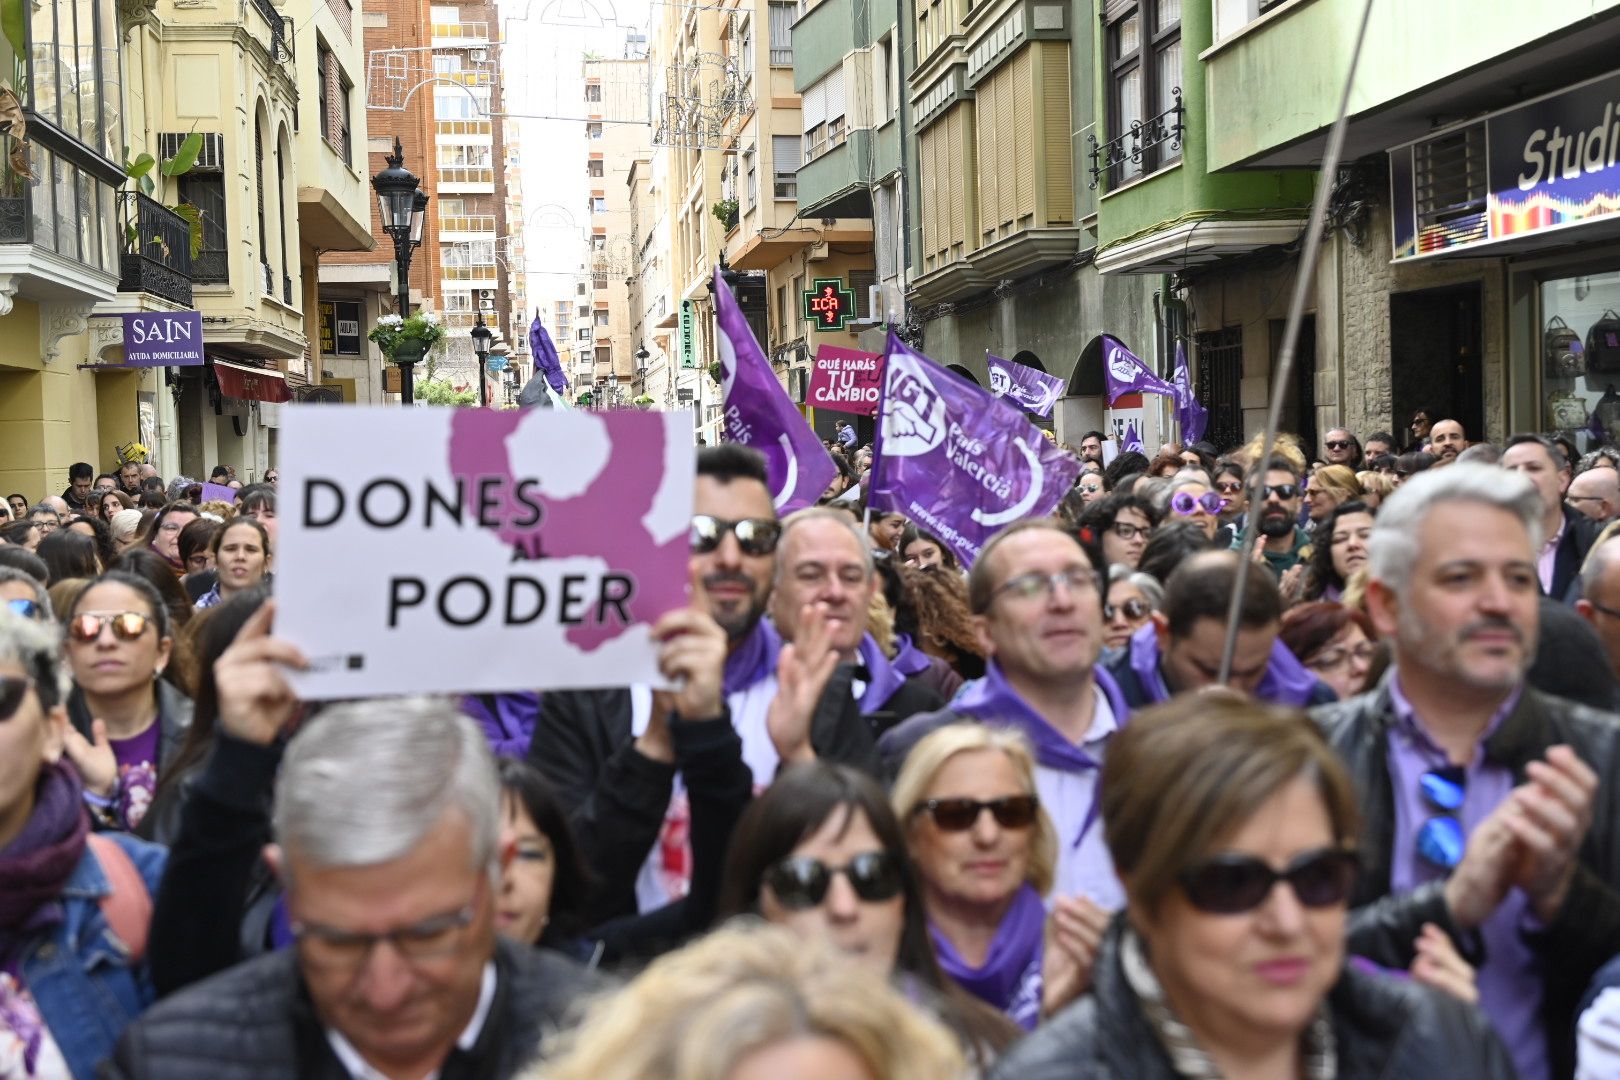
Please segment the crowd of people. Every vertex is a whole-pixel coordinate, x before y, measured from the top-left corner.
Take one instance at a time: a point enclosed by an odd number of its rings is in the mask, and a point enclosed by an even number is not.
[[[734,444],[698,449],[688,571],[692,602],[652,627],[667,690],[644,685],[306,705],[287,677],[307,660],[275,631],[276,473],[243,487],[221,469],[206,502],[200,482],[75,464],[62,496],[11,496],[0,556],[0,1077],[696,1080],[1081,1077],[1129,1080],[1620,1077],[1620,544],[1620,455],[1531,434],[1471,445],[1461,424],[1421,409],[1404,439],[1333,429],[1319,445],[1167,446],[1151,459],[1089,432],[1074,449],[1085,467],[1056,514],[1007,525],[965,566],[947,543],[863,502],[872,461],[850,428],[834,440],[845,477],[815,506],[778,518],[762,457]]]

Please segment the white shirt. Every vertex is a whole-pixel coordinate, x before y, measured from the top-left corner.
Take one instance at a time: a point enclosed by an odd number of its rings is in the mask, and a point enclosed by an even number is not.
[[[485,963],[482,976],[479,999],[468,1024],[456,1041],[456,1047],[468,1052],[476,1045],[491,1009],[497,981],[495,965],[492,960]],[[372,1067],[341,1033],[329,1027],[324,1030],[330,1046],[352,1080],[390,1080],[386,1075]],[[440,1070],[436,1067],[424,1076],[422,1080],[437,1080]]]
[[[1109,912],[1124,908],[1125,896],[1106,846],[1100,810],[1094,817],[1078,849],[1073,845],[1098,795],[1100,770],[1068,772],[1037,765],[1035,779],[1042,805],[1052,817],[1058,840],[1058,855],[1054,887],[1048,898],[1081,894]],[[1080,748],[1100,764],[1106,752],[1107,742],[1120,727],[1105,693],[1094,686],[1096,700],[1092,725]]]

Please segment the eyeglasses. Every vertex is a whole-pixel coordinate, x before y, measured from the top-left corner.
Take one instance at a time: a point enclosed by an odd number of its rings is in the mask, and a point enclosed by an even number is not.
[[[1146,536],[1150,531],[1152,527],[1133,524],[1117,521],[1109,529],[1114,532],[1123,540],[1129,541],[1141,536]]]
[[[1225,509],[1231,501],[1211,491],[1195,498],[1187,491],[1179,491],[1171,498],[1171,509],[1180,516],[1191,515],[1201,508],[1206,514],[1215,515]]]
[[[477,890],[469,903],[455,911],[429,917],[413,925],[379,933],[354,932],[295,920],[290,927],[294,938],[302,946],[304,958],[313,965],[336,970],[358,971],[379,943],[386,941],[408,962],[419,962],[447,955],[458,947],[462,931],[473,922],[485,879],[481,876]]]
[[[1223,494],[1232,495],[1240,493],[1243,489],[1243,485],[1242,481],[1236,480],[1217,482],[1216,489]]]
[[[794,911],[810,910],[823,904],[835,873],[844,876],[857,897],[866,902],[879,902],[892,899],[901,892],[902,882],[898,861],[887,852],[868,852],[856,856],[842,867],[832,867],[818,859],[803,857],[785,859],[768,869],[763,879],[784,908]]]
[[[110,624],[115,638],[125,641],[132,641],[142,637],[150,622],[149,616],[135,612],[123,612],[109,615],[86,614],[75,616],[67,625],[68,634],[73,640],[86,643],[98,640],[104,628]]]
[[[1352,648],[1339,647],[1324,650],[1305,662],[1306,667],[1319,670],[1332,670],[1340,667],[1352,658],[1370,663],[1377,653],[1377,645],[1371,642],[1364,642]]]
[[[1430,419],[1425,416],[1415,416],[1412,420],[1409,426],[1413,427],[1424,426],[1430,424]]]
[[[36,620],[40,619],[43,609],[37,601],[28,599],[13,599],[6,602],[9,610],[25,618]]]
[[[265,481],[271,483],[276,483],[279,478],[279,474],[274,473],[270,473],[265,476]]]
[[[1301,490],[1300,485],[1292,484],[1281,484],[1279,485],[1267,485],[1263,487],[1262,494],[1263,499],[1269,499],[1274,495],[1282,501],[1290,501],[1300,494]]]
[[[1006,829],[1021,829],[1029,827],[1034,821],[1039,805],[1038,797],[1032,795],[1015,795],[984,801],[962,797],[927,800],[918,806],[916,812],[929,814],[938,828],[947,832],[962,832],[974,827],[983,811],[990,811],[998,825]]]
[[[1359,865],[1354,851],[1336,848],[1325,848],[1304,853],[1294,859],[1280,872],[1258,858],[1239,855],[1220,855],[1207,860],[1179,875],[1178,880],[1192,905],[1206,913],[1232,915],[1253,910],[1265,901],[1279,881],[1287,881],[1301,904],[1314,908],[1328,907],[1348,902]]]
[[[1034,571],[1017,576],[1005,582],[991,593],[991,599],[1004,593],[1020,601],[1029,601],[1039,598],[1050,600],[1061,585],[1072,591],[1096,587],[1096,579],[1093,571],[1078,567],[1052,574]]]
[[[1327,440],[1324,445],[1327,449],[1334,450],[1345,450],[1351,448],[1352,443],[1345,440]]]
[[[21,676],[0,676],[0,721],[9,720],[19,709],[27,691],[34,686],[34,679]]]
[[[1466,844],[1466,837],[1456,815],[1463,805],[1466,793],[1466,771],[1463,766],[1450,765],[1429,770],[1419,780],[1420,790],[1426,802],[1440,813],[1424,822],[1417,835],[1416,846],[1419,856],[1432,865],[1449,871],[1461,862]]]
[[[1133,621],[1139,621],[1150,615],[1151,609],[1147,602],[1139,598],[1133,598],[1125,601],[1120,605],[1105,603],[1102,609],[1104,620],[1109,622],[1113,621],[1118,613],[1122,611],[1127,618]]]
[[[781,534],[781,525],[772,519],[754,518],[733,521],[706,515],[694,515],[691,522],[690,537],[691,551],[695,554],[705,554],[715,551],[722,543],[727,532],[735,535],[740,548],[745,554],[758,557],[773,554]]]

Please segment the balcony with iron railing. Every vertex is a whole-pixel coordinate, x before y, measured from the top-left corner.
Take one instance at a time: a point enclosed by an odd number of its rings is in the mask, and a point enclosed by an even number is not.
[[[1087,136],[1091,147],[1090,187],[1095,189],[1106,180],[1107,189],[1112,190],[1127,182],[1149,174],[1179,158],[1184,134],[1184,112],[1180,87],[1172,88],[1170,108],[1145,121],[1134,121],[1116,137],[1100,144],[1093,136]]]
[[[145,292],[187,307],[193,303],[193,260],[191,254],[191,225],[184,217],[145,195],[135,191],[119,191],[118,195],[119,219],[122,232],[118,288],[120,292]]]

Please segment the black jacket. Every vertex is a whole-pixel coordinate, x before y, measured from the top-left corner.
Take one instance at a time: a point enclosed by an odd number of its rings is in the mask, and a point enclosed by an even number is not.
[[[544,693],[527,759],[553,784],[569,814],[579,847],[597,880],[598,917],[608,919],[636,913],[635,879],[663,824],[677,771],[690,778],[705,767],[680,736],[680,728],[701,728],[702,722],[671,722],[676,759],[672,765],[652,761],[634,748],[631,695],[628,689]],[[853,667],[844,666],[833,673],[812,723],[811,744],[820,758],[879,773],[872,731],[857,709],[850,688]]]
[[[1527,763],[1543,758],[1550,746],[1566,744],[1601,777],[1591,825],[1580,853],[1581,864],[1559,918],[1542,932],[1528,938],[1546,959],[1543,1011],[1554,1075],[1569,1075],[1572,1065],[1574,1007],[1599,966],[1620,951],[1620,780],[1620,717],[1546,695],[1527,686],[1514,709],[1483,744],[1486,759],[1509,768],[1521,783]],[[1444,927],[1471,962],[1482,963],[1477,935],[1459,932],[1443,900],[1443,882],[1432,882],[1402,895],[1390,893],[1395,795],[1387,764],[1387,738],[1395,719],[1386,677],[1378,688],[1347,701],[1315,709],[1312,714],[1346,764],[1361,796],[1363,871],[1353,900],[1349,939],[1350,951],[1390,968],[1407,969],[1413,960],[1413,945],[1425,921]]]
[[[159,739],[157,750],[157,773],[160,779],[181,748],[193,719],[194,702],[165,678],[154,681],[158,711]],[[153,804],[133,831],[144,838],[167,844],[174,823],[172,809]],[[75,685],[71,690],[67,703],[69,718],[76,730],[87,739],[92,739],[93,719],[82,691]],[[93,816],[92,823],[98,830],[105,827],[100,820]]]
[[[1418,984],[1362,974],[1347,967],[1328,996],[1338,1058],[1338,1080],[1513,1080],[1515,1073],[1509,1056],[1481,1014],[1474,1008]],[[1117,920],[1098,955],[1093,990],[1002,1056],[989,1080],[1179,1080],[1122,971],[1119,954],[1119,924]]]
[[[1571,603],[1578,597],[1578,575],[1582,565],[1604,523],[1593,520],[1566,503],[1563,507],[1564,526],[1562,536],[1556,549],[1551,587],[1546,590],[1546,595]]]
[[[112,1058],[101,1067],[104,1080],[348,1080],[348,1075],[330,1047],[299,972],[294,950],[284,950],[234,967],[153,1007],[125,1032]],[[530,949],[501,940],[496,945],[497,989],[488,1016],[475,1046],[468,1051],[453,1049],[439,1073],[440,1080],[502,1080],[516,1075],[536,1057],[542,1036],[571,1023],[573,1006],[598,986],[574,963],[555,953]]]

